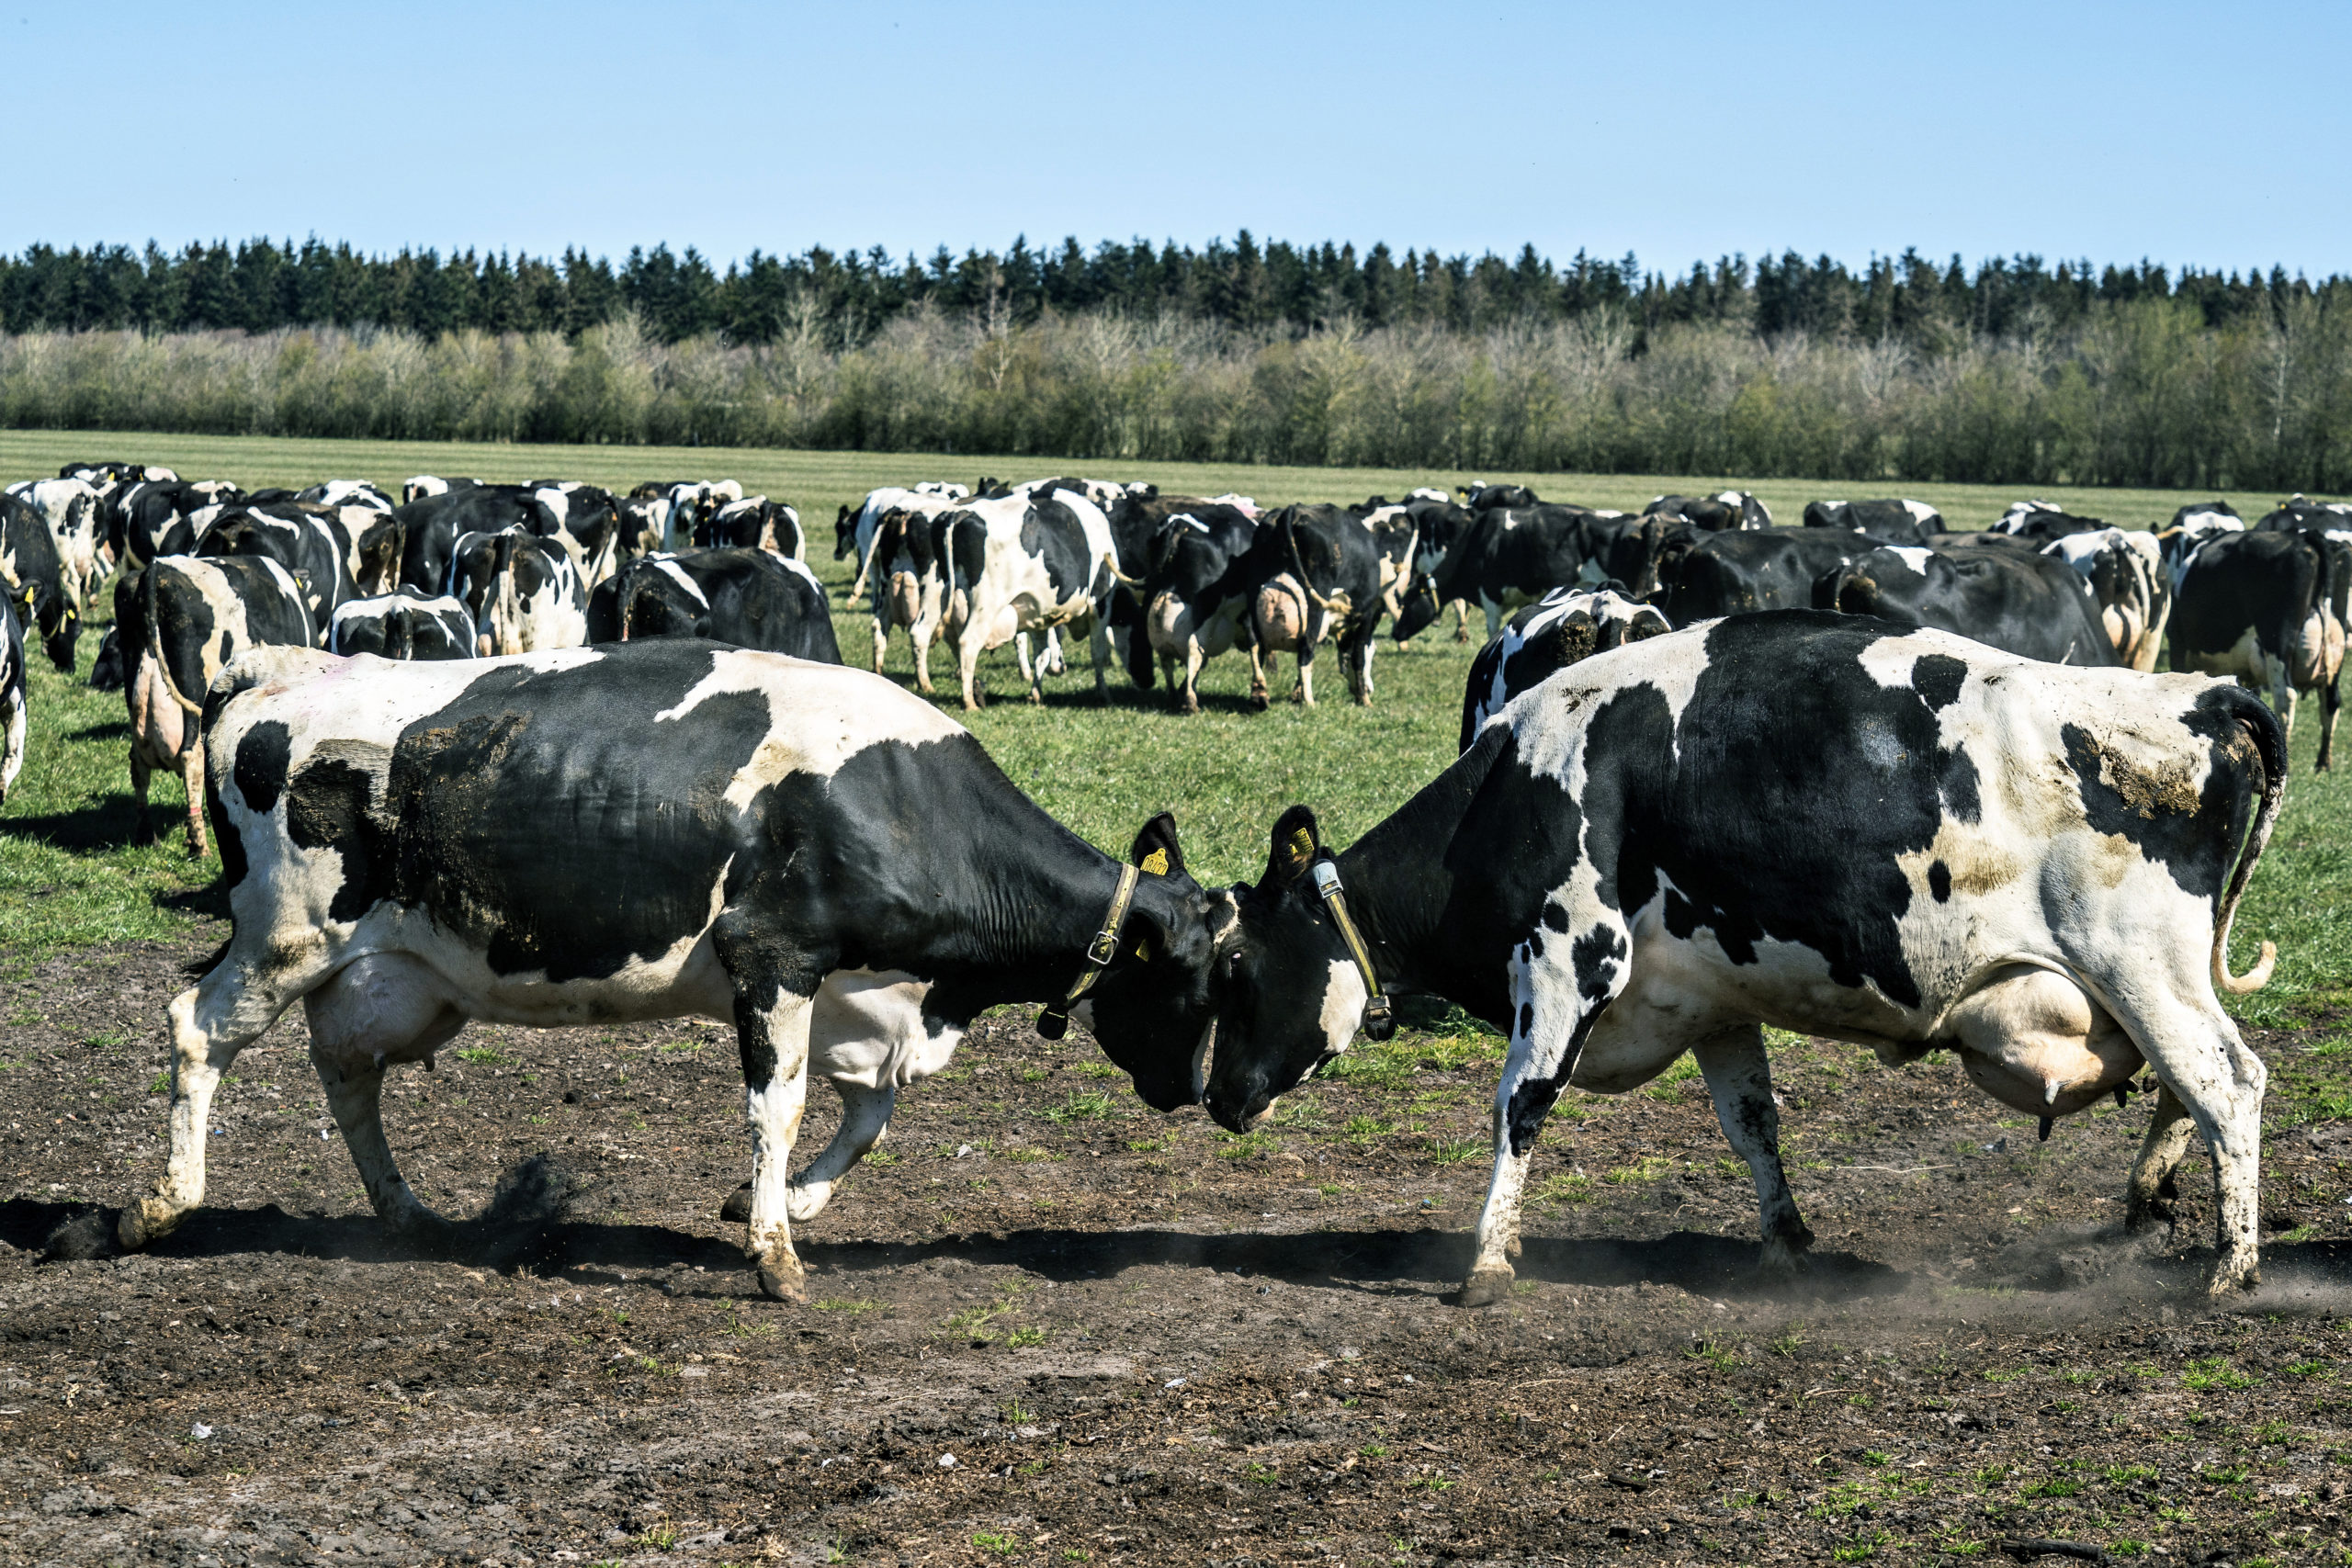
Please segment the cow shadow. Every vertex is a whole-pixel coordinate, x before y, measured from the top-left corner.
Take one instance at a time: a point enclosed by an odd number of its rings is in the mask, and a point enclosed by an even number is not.
[[[132,733],[127,719],[96,723],[67,734],[66,739],[77,740],[98,741],[112,739],[128,740]]]
[[[134,798],[126,792],[104,797],[96,804],[67,811],[0,818],[0,836],[41,841],[72,852],[113,851],[132,844],[139,822]],[[161,832],[175,828],[184,818],[176,797],[170,806],[153,808],[150,818]]]

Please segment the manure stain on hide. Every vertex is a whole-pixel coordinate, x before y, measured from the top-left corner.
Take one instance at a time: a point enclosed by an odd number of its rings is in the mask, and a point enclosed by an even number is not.
[[[2193,814],[2202,807],[2199,793],[2191,777],[2191,762],[2187,759],[2169,759],[2154,769],[2142,767],[2114,750],[2092,740],[2087,747],[2098,758],[2100,780],[2113,790],[2125,807],[2144,819],[2154,819],[2157,809],[2175,814]]]

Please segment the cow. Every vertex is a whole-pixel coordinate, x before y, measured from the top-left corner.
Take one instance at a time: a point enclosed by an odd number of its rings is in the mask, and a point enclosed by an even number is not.
[[[1831,528],[1865,534],[1888,544],[1927,545],[1933,536],[1946,532],[1945,521],[1936,508],[1924,502],[1904,499],[1883,499],[1858,502],[1817,501],[1807,503],[1803,514],[1804,526]]]
[[[401,504],[406,505],[424,499],[446,495],[452,492],[479,487],[482,481],[469,478],[444,478],[428,475],[416,475],[405,481],[401,488]]]
[[[293,575],[270,555],[216,557],[166,556],[117,580],[113,605],[125,669],[124,688],[130,735],[128,759],[136,806],[135,841],[154,841],[148,803],[151,774],[158,768],[179,773],[186,788],[187,854],[193,860],[207,856],[204,756],[199,732],[204,696],[214,676],[236,656],[262,645],[309,649],[313,636],[310,608]]]
[[[2329,771],[2347,621],[2352,619],[2352,546],[2318,529],[2224,532],[2209,538],[2186,562],[2170,618],[2172,668],[2232,678],[2267,694],[2290,734],[2299,692],[2318,692],[2323,705],[2323,726],[2315,769]]]
[[[669,536],[668,520],[670,506],[667,497],[630,497],[615,502],[619,519],[620,539],[616,558],[624,562],[663,551],[668,547]]]
[[[2221,531],[2233,531],[2244,526],[2240,514],[2225,501],[2217,499],[2208,502],[2187,504],[2177,509],[2169,526],[2174,529],[2193,528],[2199,526],[2217,527]]]
[[[392,514],[403,528],[403,555],[400,581],[426,593],[447,592],[451,553],[459,536],[468,533],[494,533],[514,527],[545,536],[560,531],[558,524],[539,497],[526,487],[473,483],[404,503]]]
[[[961,696],[967,711],[984,705],[976,672],[980,654],[1030,630],[1052,631],[1067,625],[1089,631],[1097,698],[1109,700],[1104,667],[1109,652],[1108,600],[1119,566],[1106,514],[1086,494],[1041,481],[999,496],[967,501],[931,519],[934,556],[944,575],[942,627],[957,660]],[[1045,658],[1033,673],[1024,647],[1021,662],[1029,702],[1041,704]]]
[[[334,479],[310,486],[297,492],[295,498],[299,502],[328,507],[360,506],[385,513],[391,513],[398,504],[389,493],[370,481],[356,479]]]
[[[1504,613],[1539,601],[1555,588],[1576,583],[1591,550],[1590,513],[1575,506],[1540,503],[1529,506],[1490,506],[1478,510],[1430,570],[1421,573],[1407,594],[1394,632],[1400,644],[1438,619],[1443,604],[1461,599],[1484,610],[1488,640],[1498,635]]]
[[[332,653],[346,656],[367,653],[395,660],[473,659],[478,656],[474,622],[463,602],[448,596],[428,597],[402,583],[392,593],[348,601],[334,610],[325,647]]]
[[[933,525],[936,517],[962,503],[944,498],[920,498],[907,504],[891,506],[884,512],[876,527],[858,545],[860,570],[848,597],[853,606],[862,592],[871,592],[872,671],[879,675],[883,670],[892,627],[904,626],[910,634],[917,688],[927,694],[933,691],[928,658],[944,610],[945,572],[937,552],[941,541]],[[1026,633],[1016,640],[1028,671]]]
[[[1920,547],[1885,546],[1858,554],[1849,563],[1825,571],[1812,588],[1813,607],[1948,631],[2022,658],[2096,668],[2125,663],[2108,631],[2091,585],[2063,560],[2021,548],[1985,548],[1941,551]]]
[[[1803,526],[1670,535],[1656,563],[1658,586],[1650,597],[1678,628],[1721,616],[1776,609],[1810,607],[1814,601],[1814,584],[1824,573],[1834,571],[1878,545],[1871,536]]]
[[[1380,547],[1368,528],[1346,509],[1328,504],[1293,504],[1264,519],[1264,545],[1260,557],[1272,568],[1261,575],[1250,598],[1249,647],[1252,671],[1250,702],[1261,710],[1271,705],[1267,656],[1286,651],[1295,657],[1298,678],[1288,700],[1309,706],[1315,705],[1312,680],[1317,647],[1326,638],[1334,640],[1353,700],[1358,706],[1371,706],[1374,693],[1372,668],[1377,628],[1384,611]]]
[[[70,462],[59,468],[58,478],[77,479],[90,484],[104,495],[111,494],[130,484],[146,481],[176,481],[179,476],[168,468],[119,461],[94,461],[90,462]]]
[[[1411,549],[1403,576],[1383,593],[1390,617],[1402,625],[1407,599],[1421,578],[1433,574],[1476,523],[1476,513],[1452,501],[1443,491],[1424,486],[1412,491],[1394,511],[1411,523]],[[1465,601],[1452,601],[1455,616],[1454,641],[1467,641]],[[1390,513],[1390,508],[1379,506],[1368,509],[1366,522],[1379,536],[1383,531],[1378,520]],[[1393,536],[1400,526],[1393,521],[1386,525],[1391,537],[1382,539],[1384,555],[1393,553]],[[1400,645],[1409,639],[1409,635],[1398,636]],[[1384,566],[1384,582],[1387,581],[1388,569]]]
[[[102,637],[87,682],[91,689],[103,692],[113,692],[124,689],[125,669],[118,627],[110,626]]]
[[[679,555],[659,554],[631,563],[591,595],[587,611],[586,640],[598,644],[659,637],[692,637],[827,663],[842,663],[825,591],[809,569],[799,561],[760,547],[729,547]]]
[[[1464,506],[1475,513],[1497,507],[1531,508],[1542,504],[1539,496],[1529,487],[1509,484],[1493,484],[1473,479],[1460,489]]]
[[[2158,538],[2151,532],[2111,529],[2066,536],[2041,547],[2041,554],[2060,559],[2086,581],[2098,604],[2101,625],[2122,664],[2145,673],[2154,671],[2173,599],[2172,583]]]
[[[193,553],[201,557],[268,556],[288,569],[300,584],[314,625],[311,646],[322,646],[336,606],[352,599],[368,596],[353,570],[353,542],[336,517],[322,509],[289,503],[243,503],[232,508],[204,532]],[[390,515],[354,506],[359,517],[385,524],[387,539],[397,537],[398,524]],[[376,570],[390,564],[379,554]]]
[[[135,482],[118,494],[107,516],[108,542],[124,570],[136,571],[164,555],[193,553],[205,528],[228,506],[243,501],[245,493],[231,481],[184,481],[175,479]]]
[[[1132,589],[1143,606],[1143,637],[1130,648],[1131,673],[1139,687],[1150,684],[1132,669],[1133,663],[1157,657],[1176,705],[1186,714],[1199,713],[1198,675],[1207,660],[1248,639],[1248,616],[1257,583],[1271,572],[1261,569],[1265,529],[1259,520],[1231,506],[1212,504],[1170,517],[1150,544],[1140,587]]]
[[[703,518],[695,529],[693,542],[697,548],[730,547],[761,549],[798,561],[806,561],[806,540],[797,511],[788,504],[762,495],[729,502]]]
[[[1475,658],[1466,682],[1458,750],[1468,751],[1483,724],[1515,697],[1565,668],[1594,654],[1669,632],[1673,627],[1658,610],[1613,589],[1560,588],[1519,613]]]
[[[2069,513],[2053,504],[2038,499],[2014,502],[2000,518],[1989,525],[1985,532],[2046,543],[2070,535],[2103,530],[2109,526],[2102,519]]]
[[[19,482],[8,487],[8,492],[41,516],[55,546],[62,573],[61,585],[77,610],[85,609],[105,574],[100,549],[106,543],[103,504],[98,491],[83,479],[61,478]]]
[[[737,480],[677,481],[669,487],[671,546],[691,543],[707,516],[727,504],[744,499],[742,485]]]
[[[544,480],[525,487],[537,504],[530,525],[535,532],[558,543],[569,555],[584,585],[592,589],[611,576],[624,558],[626,540],[618,502],[608,491],[576,481]]]
[[[1392,995],[1442,996],[1510,1036],[1493,1112],[1495,1167],[1460,1302],[1481,1306],[1509,1295],[1522,1188],[1539,1132],[1564,1088],[1626,1093],[1693,1052],[1728,1139],[1755,1177],[1768,1272],[1786,1271],[1810,1239],[1783,1178],[1763,1024],[1871,1046],[1891,1066],[1947,1048],[1981,1089],[2044,1126],[2127,1088],[2144,1063],[2163,1088],[2127,1190],[2127,1226],[2144,1228],[2195,1125],[2211,1149],[2220,1203],[2216,1295],[2257,1282],[2258,1155],[2265,1069],[2216,996],[2258,989],[2276,964],[2271,942],[2245,976],[2229,970],[2229,936],[2242,895],[2278,818],[2287,766],[2285,730],[2257,699],[2222,681],[2033,662],[1939,631],[1798,609],[1732,617],[1589,657],[1521,695],[1487,722],[1469,750],[1386,820],[1335,857],[1304,805],[1276,820],[1264,874],[1215,912],[1220,992],[1205,1108],[1226,1128],[1250,1128],[1301,1077],[1345,1050],[1361,1023],[1376,1038],[1393,1025]]]
[[[2308,528],[2340,531],[2352,530],[2352,504],[2312,502],[2299,492],[2262,517],[2254,526],[2260,531],[2278,531]]]
[[[970,735],[922,699],[869,673],[689,639],[660,638],[469,663],[407,664],[272,650],[236,665],[213,690],[208,795],[221,840],[233,933],[198,982],[170,1004],[175,1070],[169,1164],[153,1194],[123,1209],[117,1235],[130,1249],[168,1233],[203,1199],[208,1110],[236,1055],[299,998],[327,1099],[379,1216],[399,1227],[434,1222],[401,1178],[384,1137],[379,1094],[387,1066],[431,1059],[470,1021],[533,1027],[690,1017],[733,1021],[739,1039],[752,1150],[747,1253],[768,1295],[800,1301],[806,1282],[789,1232],[822,1211],[838,1179],[884,1134],[898,1089],[944,1067],[974,1016],[1007,1001],[1046,1000],[1052,1033],[1075,1016],[1156,1109],[1193,1103],[1211,1013],[1209,897],[1186,871],[1171,818],[1147,822],[1124,863],[1088,845],[1023,795]],[[833,1081],[845,1108],[834,1142],[795,1179],[787,1167],[811,1073]]]
[[[1644,516],[1662,516],[1682,520],[1705,532],[1764,529],[1773,525],[1770,511],[1763,502],[1748,491],[1728,491],[1702,497],[1667,495],[1657,497],[1644,509]]]
[[[5,804],[6,795],[21,768],[25,756],[28,729],[27,673],[25,647],[17,610],[32,597],[28,591],[20,597],[0,595],[0,804]]]
[[[495,532],[461,534],[452,548],[445,593],[461,603],[473,627],[478,654],[486,657],[579,647],[587,641],[587,593],[571,555],[556,541],[514,526]]]
[[[80,607],[66,589],[66,579],[54,539],[45,518],[29,505],[13,496],[0,493],[0,586],[18,607],[27,629],[36,632],[55,668],[69,674],[74,671],[81,615]]]

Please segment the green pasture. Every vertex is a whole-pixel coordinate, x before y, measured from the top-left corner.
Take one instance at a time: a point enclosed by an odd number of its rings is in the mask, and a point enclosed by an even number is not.
[[[1173,809],[1189,858],[1205,881],[1256,877],[1272,818],[1294,800],[1314,806],[1330,840],[1343,845],[1380,819],[1453,758],[1465,669],[1477,642],[1454,644],[1448,621],[1400,649],[1384,630],[1374,670],[1378,696],[1370,710],[1354,708],[1329,649],[1318,661],[1317,708],[1247,709],[1248,661],[1231,654],[1208,665],[1200,716],[1170,712],[1165,691],[1137,692],[1114,670],[1109,706],[1097,705],[1081,643],[1041,709],[1022,702],[1010,648],[982,660],[995,703],[964,720],[1023,790],[1091,841],[1118,852],[1153,811]],[[1728,478],[1308,468],[744,449],[469,445],[0,430],[0,481],[53,473],[67,460],[119,459],[165,463],[188,478],[228,478],[250,487],[360,477],[391,488],[418,472],[512,480],[561,476],[623,489],[644,479],[728,478],[797,506],[811,535],[811,567],[842,596],[852,573],[829,550],[834,510],[878,485],[931,479],[1027,478],[1056,468],[1199,493],[1242,492],[1261,502],[1345,501],[1475,479],[1527,482],[1544,497],[1634,510],[1662,491],[1703,492],[1739,484]],[[0,948],[21,959],[55,947],[170,935],[221,907],[210,887],[219,863],[186,860],[177,780],[158,777],[152,798],[162,842],[132,848],[123,699],[83,685],[110,610],[102,591],[71,682],[34,651],[30,686],[32,733],[24,772],[0,812]],[[2311,774],[2317,714],[2306,704],[2285,818],[2239,919],[2236,962],[2242,968],[2262,937],[2280,944],[2279,978],[2241,1010],[2257,1020],[2295,1016],[2352,983],[2352,912],[2346,911],[2347,799],[2338,778]],[[2070,489],[2041,491],[2045,500],[2127,526],[2162,520],[2202,492]],[[1984,486],[1919,485],[1900,491],[1935,504],[1958,526],[1983,526],[2019,494]],[[1788,480],[1747,483],[1783,522],[1795,523],[1809,498],[1860,498],[1853,487]],[[836,625],[845,659],[862,667],[870,656],[870,620],[836,602]],[[911,685],[910,654],[900,633],[886,672]],[[952,660],[935,649],[932,671],[955,711]],[[2224,495],[2248,517],[2275,505],[2276,495]],[[1278,700],[1294,683],[1286,659],[1272,682]]]

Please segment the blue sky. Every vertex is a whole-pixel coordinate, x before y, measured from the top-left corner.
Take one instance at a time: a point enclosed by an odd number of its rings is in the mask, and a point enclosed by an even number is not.
[[[336,7],[253,3],[28,5],[0,8],[8,124],[0,147],[0,245],[317,235],[381,251],[407,245],[608,252],[662,240],[714,256],[881,243],[894,251],[1143,235],[1196,244],[1247,226],[1261,235],[1470,251],[1625,254],[1673,269],[1728,252],[2013,254],[2352,272],[2352,98],[2335,84],[2352,51],[2352,4],[1942,5],[402,5]]]

